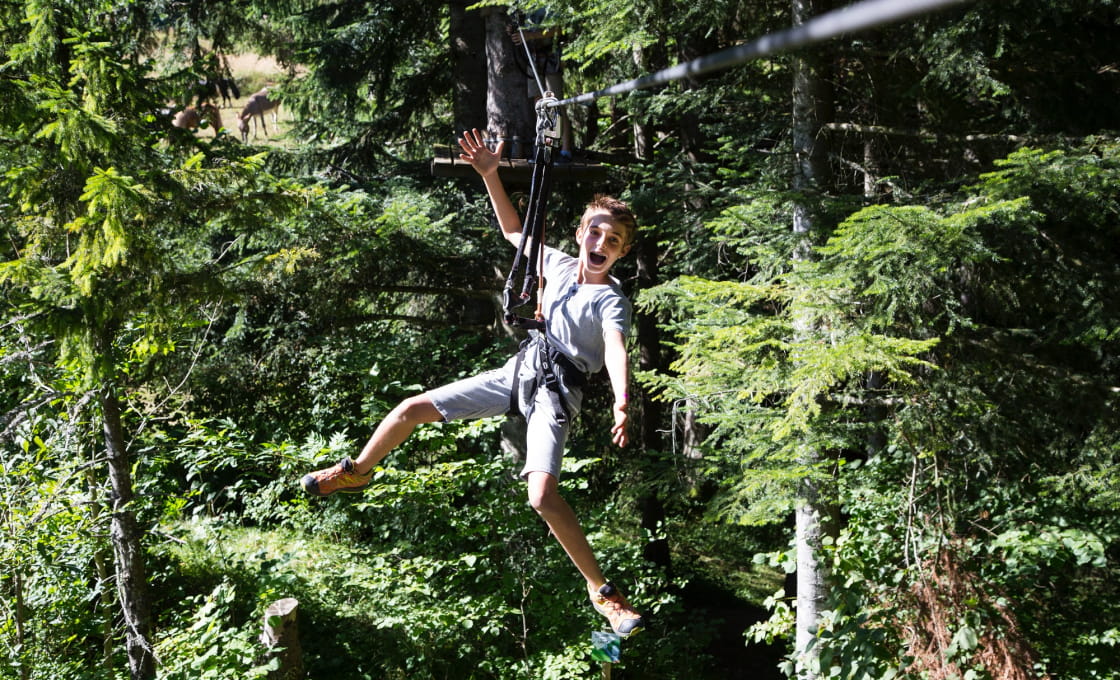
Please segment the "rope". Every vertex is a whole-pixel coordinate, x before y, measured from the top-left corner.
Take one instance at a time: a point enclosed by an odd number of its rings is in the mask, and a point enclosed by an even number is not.
[[[539,92],[543,96],[546,92],[536,67],[536,61],[526,39],[523,28],[519,21],[517,28],[520,35],[522,44],[525,50],[528,62]]]
[[[599,98],[652,87],[688,77],[694,77],[740,64],[750,60],[820,43],[843,34],[872,28],[964,3],[970,0],[865,0],[865,1],[817,16],[798,26],[764,36],[751,42],[736,46],[600,90],[548,103],[556,107],[572,104],[587,104]]]
[[[536,134],[536,144],[544,144],[547,136],[557,128],[557,112],[555,108],[557,100],[552,92],[546,90],[536,66],[536,60],[529,46],[520,18],[517,18],[516,24],[531,72],[541,97],[535,107],[537,117]]]

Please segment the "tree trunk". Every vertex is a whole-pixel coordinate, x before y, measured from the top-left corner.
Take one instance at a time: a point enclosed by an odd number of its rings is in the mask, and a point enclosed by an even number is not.
[[[649,159],[653,157],[654,143],[654,127],[645,115],[638,115],[634,114],[631,121],[633,146],[631,151],[637,159]],[[632,50],[632,60],[639,70],[646,72],[652,72],[662,68],[665,62],[664,51],[659,45],[655,44],[646,49],[636,45]]]
[[[16,643],[19,648],[23,648],[25,641],[25,632],[24,628],[25,616],[25,608],[22,575],[17,571],[13,576],[14,599],[16,636]],[[21,680],[28,680],[30,677],[30,667],[26,664],[19,664]]]
[[[632,125],[633,153],[636,158],[647,158],[652,156],[654,140],[653,139],[653,128],[643,120],[635,117]]]
[[[100,392],[104,434],[112,493],[110,533],[115,559],[117,591],[126,628],[125,635],[130,674],[132,680],[146,680],[155,676],[155,667],[151,644],[151,608],[140,532],[131,504],[133,493],[130,465],[125,445],[118,400],[112,386],[104,386]]]
[[[510,469],[514,476],[517,476],[519,470],[523,467],[526,456],[527,428],[526,420],[520,414],[504,418],[500,427],[500,447],[510,461]]]
[[[795,254],[795,259],[808,259],[811,254],[809,240],[812,224],[810,194],[816,193],[830,182],[827,146],[820,132],[823,124],[831,122],[832,93],[830,84],[826,77],[821,57],[813,51],[805,51],[794,57],[793,107],[791,124],[794,161],[793,189],[799,196],[794,207],[794,232],[803,236]],[[827,10],[828,0],[792,0],[794,26],[800,25],[814,16]]]
[[[703,150],[704,140],[699,114],[686,109],[681,114],[676,126],[684,155],[692,164],[713,162],[713,156]],[[677,58],[678,63],[685,63],[712,52],[715,45],[708,41],[709,35],[690,32],[689,37],[678,49]],[[703,90],[703,80],[693,75],[680,80],[679,87],[685,91]],[[695,205],[695,209],[701,209],[702,205]]]
[[[863,142],[863,193],[866,198],[871,199],[875,196],[878,177],[877,170],[878,166],[873,137],[867,136]]]
[[[298,600],[291,598],[284,598],[269,605],[264,614],[263,629],[260,639],[267,649],[267,655],[279,657],[278,668],[268,674],[268,680],[297,680],[304,677],[301,646],[298,629]]]
[[[647,489],[637,501],[641,519],[641,525],[652,538],[643,549],[643,558],[665,570],[665,574],[671,574],[672,561],[669,543],[664,534],[665,508],[656,492]],[[638,310],[635,315],[638,346],[639,368],[644,371],[665,369],[659,326],[655,315]],[[630,408],[639,407],[641,416],[641,448],[663,449],[662,424],[664,420],[664,410],[659,402],[643,394],[639,402]],[[651,288],[659,283],[656,243],[650,239],[639,242],[635,247],[639,290],[645,290]]]
[[[496,140],[506,140],[506,154],[513,152],[514,138],[520,139],[522,149],[528,148],[534,137],[535,115],[531,110],[527,87],[527,78],[518,65],[513,52],[514,48],[509,32],[511,24],[507,12],[497,6],[485,9],[486,50],[487,64],[487,131]]]
[[[456,136],[467,130],[483,126],[486,122],[486,91],[487,83],[486,28],[483,16],[479,11],[466,11],[472,0],[450,0],[449,34],[454,78],[453,117],[453,132]]]
[[[831,92],[819,54],[809,50],[794,57],[792,104],[792,139],[795,162],[793,188],[797,195],[793,219],[793,230],[800,237],[793,254],[794,266],[812,257],[813,195],[828,184],[827,150],[819,134],[822,125],[830,116]],[[811,644],[817,634],[821,612],[828,594],[828,569],[819,560],[826,528],[823,521],[833,515],[829,495],[823,492],[815,477],[807,476],[800,485],[799,500],[795,513],[795,542],[797,557],[797,595],[795,650],[797,677],[812,680],[818,677],[819,648]],[[795,26],[826,10],[826,0],[792,0],[793,22]],[[815,332],[806,315],[793,310],[795,340],[803,341]],[[822,459],[822,453],[811,445],[802,446],[799,462],[808,470],[816,470]]]
[[[585,149],[589,149],[594,145],[598,138],[599,128],[599,120],[601,116],[601,111],[597,100],[594,100],[584,108],[582,121],[574,119],[579,112],[571,113],[575,129],[582,131],[582,137],[578,147]]]
[[[113,578],[105,549],[98,545],[93,555],[93,563],[98,585],[99,598],[91,605],[95,618],[103,618],[102,631],[102,654],[101,665],[108,677],[112,675],[114,647],[113,611],[115,605],[111,588],[107,587]],[[102,521],[102,507],[97,490],[99,486],[95,467],[89,467],[84,473],[90,496],[90,512],[93,525],[99,525]]]
[[[795,661],[797,669],[797,677],[810,679],[818,677],[812,669],[816,668],[819,651],[815,645],[809,646],[816,636],[823,604],[827,595],[827,568],[818,561],[823,540],[818,483],[809,479],[804,479],[799,490],[799,502],[795,512],[795,542],[797,562],[796,583]],[[814,466],[820,461],[819,452],[807,446],[799,461],[806,466]]]
[[[671,574],[671,553],[668,541],[664,534],[665,508],[658,495],[648,485],[637,501],[641,526],[652,539],[643,547],[643,558],[662,568],[666,574]],[[635,310],[635,327],[638,345],[638,366],[643,371],[664,370],[660,331],[655,314]],[[661,427],[664,419],[663,408],[659,402],[643,394],[630,408],[631,414],[640,413],[641,439],[637,444],[644,449],[664,449]],[[660,284],[656,239],[638,240],[634,247],[639,290],[646,290]],[[632,128],[635,158],[649,161],[653,155],[653,127],[635,120]],[[642,70],[650,70],[650,50],[635,46],[632,51],[633,62]],[[651,52],[658,54],[664,52],[654,47]]]

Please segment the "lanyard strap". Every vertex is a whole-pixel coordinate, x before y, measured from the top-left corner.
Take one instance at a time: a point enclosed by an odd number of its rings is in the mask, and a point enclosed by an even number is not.
[[[542,253],[545,245],[545,218],[546,206],[551,190],[553,160],[551,146],[545,143],[538,143],[535,147],[533,168],[528,207],[524,221],[521,241],[516,252],[503,294],[503,304],[506,322],[519,327],[543,329],[542,299],[544,286]],[[535,286],[537,290],[537,306],[533,319],[518,317],[514,310],[528,303]],[[514,291],[519,280],[521,284],[520,294],[515,295]]]

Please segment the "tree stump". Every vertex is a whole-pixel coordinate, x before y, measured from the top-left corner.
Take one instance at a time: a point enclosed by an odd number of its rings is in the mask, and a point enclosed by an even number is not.
[[[304,677],[301,648],[299,639],[297,619],[298,601],[294,598],[285,598],[268,605],[263,617],[263,630],[260,639],[266,648],[266,658],[279,658],[278,668],[268,674],[269,680],[297,680]]]

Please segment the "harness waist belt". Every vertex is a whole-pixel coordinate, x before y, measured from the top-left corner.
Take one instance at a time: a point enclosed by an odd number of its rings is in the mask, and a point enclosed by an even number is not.
[[[531,405],[542,384],[548,390],[558,424],[563,424],[569,421],[571,416],[565,396],[564,389],[582,389],[588,383],[588,377],[568,356],[551,346],[545,335],[541,333],[535,337],[524,340],[518,352],[510,398],[510,414],[519,413],[520,370],[526,351],[531,344],[537,344],[539,355],[537,374],[528,398]]]

